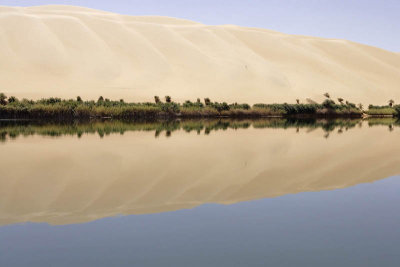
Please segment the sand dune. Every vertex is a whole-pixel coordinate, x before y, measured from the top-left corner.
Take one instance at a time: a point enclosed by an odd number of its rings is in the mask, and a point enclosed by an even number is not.
[[[295,98],[320,100],[323,93],[327,91],[335,97],[341,97],[356,102],[383,104],[390,98],[400,99],[400,54],[348,41],[289,35],[268,30],[227,25],[209,26],[187,20],[163,17],[126,16],[86,8],[67,6],[40,6],[27,8],[13,7],[0,7],[0,89],[9,95],[38,98],[48,96],[97,98],[100,94],[106,97],[142,101],[152,99],[153,95],[170,95],[179,100],[209,97],[218,100],[250,102],[294,102]]]
[[[341,134],[335,132],[326,140],[322,130],[301,129],[298,134],[295,129],[249,129],[218,131],[208,135],[189,134],[184,131],[174,132],[171,138],[154,138],[154,132],[128,132],[123,135],[112,135],[101,139],[96,135],[85,135],[80,139],[69,136],[56,139],[45,137],[23,137],[1,144],[0,157],[0,225],[31,221],[58,224],[81,223],[115,215],[155,213],[191,208],[207,203],[229,204],[238,202],[310,191],[332,190],[375,181],[400,173],[400,148],[398,144],[400,133],[397,129],[390,133],[387,126],[369,128],[364,122],[363,128],[353,128]]]

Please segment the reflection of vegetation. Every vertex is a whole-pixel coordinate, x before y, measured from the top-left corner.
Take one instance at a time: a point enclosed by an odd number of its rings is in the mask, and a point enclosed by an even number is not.
[[[165,136],[171,136],[174,131],[182,130],[188,133],[194,132],[198,134],[203,133],[207,135],[214,131],[233,129],[246,129],[252,127],[255,129],[263,129],[267,128],[276,129],[293,129],[299,132],[301,128],[309,131],[315,129],[322,129],[327,137],[333,132],[342,133],[357,126],[362,127],[362,119],[336,119],[332,120],[306,119],[298,119],[290,118],[286,119],[276,118],[271,119],[241,120],[224,119],[202,120],[174,120],[152,121],[138,121],[132,122],[111,120],[82,122],[60,123],[52,123],[40,121],[0,121],[0,141],[4,141],[8,139],[13,139],[19,136],[28,136],[35,135],[56,137],[68,135],[80,137],[85,134],[96,134],[102,137],[112,134],[123,134],[130,131],[155,131],[155,138],[164,133]],[[400,126],[400,121],[392,118],[372,118],[367,120],[369,127],[377,125],[386,126],[393,130],[395,126]]]
[[[400,125],[400,119],[392,118],[369,118],[368,120],[368,124],[370,127],[377,126],[387,126],[390,132],[394,130],[394,127],[399,127]]]
[[[327,132],[333,131],[337,128],[345,128],[346,130],[354,127],[362,120],[358,119],[337,119],[329,120],[307,119],[277,119],[273,120],[259,120],[254,122],[253,125],[254,128],[283,128],[285,129],[290,128],[294,128],[298,129],[302,128],[315,129],[320,128]]]
[[[367,123],[368,121],[368,125],[372,127],[373,126],[386,126],[391,125],[400,126],[400,119],[392,118],[368,118]]]

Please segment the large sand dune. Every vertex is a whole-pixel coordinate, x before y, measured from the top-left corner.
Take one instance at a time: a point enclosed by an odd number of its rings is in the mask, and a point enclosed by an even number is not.
[[[141,101],[152,99],[153,95],[170,95],[179,100],[209,97],[216,100],[250,102],[294,102],[295,98],[320,100],[323,93],[329,91],[333,97],[341,97],[356,102],[384,104],[391,98],[400,100],[400,54],[348,41],[289,35],[268,30],[227,25],[219,26],[210,26],[186,20],[164,17],[128,16],[73,6],[40,6],[27,8],[15,7],[0,7],[0,91],[20,97],[38,98],[48,96],[97,98],[100,94],[107,97]]]

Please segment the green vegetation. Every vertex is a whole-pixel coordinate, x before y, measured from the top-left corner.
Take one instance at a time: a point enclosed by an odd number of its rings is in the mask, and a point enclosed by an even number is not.
[[[304,115],[322,117],[336,116],[353,117],[361,117],[362,111],[353,104],[351,103],[338,105],[334,101],[330,99],[326,99],[322,104],[286,104],[288,103],[280,104],[255,104],[252,109],[265,110],[269,110],[271,114],[278,115]]]
[[[175,103],[170,96],[165,96],[165,102],[162,102],[159,96],[154,96],[154,102],[138,103],[130,103],[126,102],[122,99],[116,101],[100,96],[97,101],[85,101],[79,96],[75,99],[66,100],[58,98],[49,98],[37,100],[19,99],[13,96],[9,97],[0,92],[0,118],[5,119],[42,119],[65,120],[103,118],[126,119],[148,119],[171,118],[179,117],[186,118],[217,117],[247,117],[251,118],[262,117],[361,117],[364,113],[362,104],[356,105],[339,97],[337,104],[328,93],[323,94],[326,98],[324,102],[320,104],[309,99],[307,104],[301,104],[298,98],[295,104],[265,104],[261,103],[251,106],[244,103],[235,103],[229,104],[225,102],[212,102],[209,98],[205,98],[203,104],[199,98],[194,102],[188,100],[183,103]],[[392,99],[387,107],[370,106],[366,114],[371,115],[400,115],[400,105],[395,106]]]
[[[399,116],[400,114],[399,106],[389,106],[391,105],[383,106],[379,106],[369,105],[368,110],[365,112],[369,115],[374,116]]]
[[[4,93],[0,93],[0,105],[7,105],[7,100],[6,102],[7,98]]]

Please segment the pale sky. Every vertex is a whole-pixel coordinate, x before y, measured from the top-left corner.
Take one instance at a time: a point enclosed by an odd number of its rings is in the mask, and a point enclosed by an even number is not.
[[[51,4],[62,4],[89,7],[129,15],[153,15],[168,16],[188,19],[210,25],[233,24],[242,26],[259,27],[287,33],[333,38],[345,39],[382,48],[400,53],[400,0],[246,0],[133,0],[129,1],[121,0],[0,0],[0,5],[21,6],[27,6]]]

